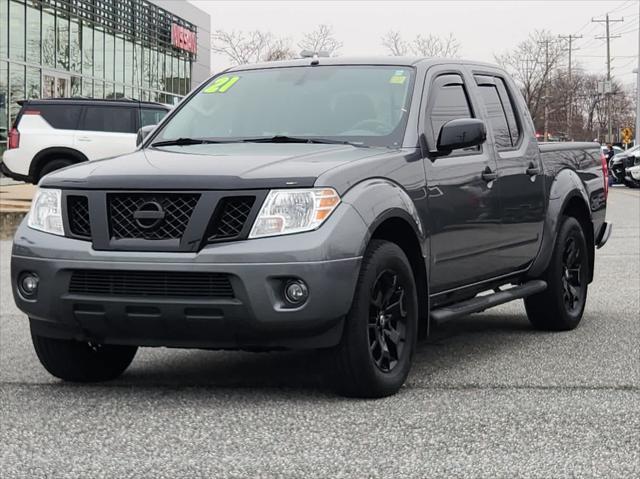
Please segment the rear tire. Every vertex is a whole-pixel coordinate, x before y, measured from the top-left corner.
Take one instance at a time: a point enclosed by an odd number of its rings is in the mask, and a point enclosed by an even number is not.
[[[66,381],[77,382],[96,382],[114,379],[122,374],[131,363],[137,351],[137,346],[98,345],[72,340],[57,339],[39,336],[32,333],[32,340],[37,355],[41,363],[50,374]]]
[[[588,289],[589,267],[588,252],[585,236],[581,225],[576,218],[564,216],[561,221],[552,256],[548,268],[540,278],[546,281],[548,286],[545,291],[525,298],[524,302],[529,320],[537,329],[552,331],[562,331],[571,330],[577,327],[581,320],[586,302]]]
[[[47,161],[41,169],[36,180],[37,183],[43,177],[48,174],[54,171],[74,164],[74,162],[69,159],[60,158]]]
[[[392,395],[400,389],[408,376],[416,343],[418,319],[418,305],[416,288],[412,270],[406,256],[400,247],[387,241],[372,240],[364,255],[352,307],[345,320],[344,332],[340,343],[333,352],[337,363],[335,381],[339,393],[349,397],[378,398]]]

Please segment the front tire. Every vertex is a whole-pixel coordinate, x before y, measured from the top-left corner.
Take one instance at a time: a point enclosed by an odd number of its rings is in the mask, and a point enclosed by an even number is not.
[[[364,255],[352,307],[346,318],[344,332],[340,343],[333,352],[337,361],[335,381],[340,393],[348,397],[377,398],[392,395],[400,389],[408,376],[416,343],[418,319],[418,304],[415,282],[411,268],[406,256],[400,247],[387,241],[372,240]]]
[[[32,339],[35,351],[41,363],[50,374],[66,381],[77,382],[96,382],[114,379],[122,374],[133,360],[137,350],[137,346],[103,345],[77,341],[51,338],[40,336],[32,333]]]
[[[50,160],[42,167],[36,180],[36,183],[45,176],[50,173],[59,169],[64,168],[73,164],[73,160],[62,158],[58,158],[56,159]]]
[[[525,306],[529,320],[537,329],[553,331],[563,331],[575,329],[581,321],[586,302],[588,289],[589,267],[588,252],[585,236],[581,225],[576,218],[564,216],[561,222],[552,257],[547,269],[541,278],[547,282],[547,289],[540,293],[525,298]]]

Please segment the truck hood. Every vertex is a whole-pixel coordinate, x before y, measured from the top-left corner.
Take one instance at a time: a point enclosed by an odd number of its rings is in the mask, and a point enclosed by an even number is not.
[[[313,186],[319,175],[342,164],[385,153],[386,148],[359,148],[348,145],[243,143],[239,144],[211,144],[150,148],[114,158],[86,162],[55,171],[42,179],[39,186],[64,188],[91,189],[200,189],[226,190]]]

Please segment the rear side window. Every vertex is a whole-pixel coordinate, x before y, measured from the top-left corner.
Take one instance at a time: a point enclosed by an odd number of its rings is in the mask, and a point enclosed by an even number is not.
[[[96,106],[86,106],[85,111],[84,118],[81,124],[80,130],[122,133],[136,133],[136,123],[134,113],[137,109],[124,107]]]
[[[512,147],[511,137],[504,108],[497,89],[495,85],[490,85],[484,84],[479,86],[480,96],[487,110],[489,121],[491,124],[495,139],[497,149],[507,149]]]
[[[513,147],[517,145],[520,139],[521,133],[517,117],[517,110],[514,104],[512,95],[510,94],[506,84],[502,78],[496,76],[496,84],[501,96],[503,105],[507,119],[509,127]]]
[[[81,111],[81,107],[76,107],[72,105],[30,105],[25,110],[25,114],[39,112],[40,116],[50,124],[53,128],[58,129],[73,130],[77,129]]]
[[[163,109],[140,108],[140,127],[151,125],[155,125],[159,123],[162,118],[166,115],[167,111]]]

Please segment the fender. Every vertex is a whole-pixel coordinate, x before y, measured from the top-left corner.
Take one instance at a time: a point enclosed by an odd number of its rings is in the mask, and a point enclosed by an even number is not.
[[[386,220],[392,218],[400,218],[406,221],[413,229],[420,244],[422,255],[426,260],[428,256],[428,241],[426,229],[422,223],[417,207],[407,191],[397,184],[387,179],[381,178],[371,178],[354,185],[344,196],[342,201],[351,205],[361,216],[367,228],[367,235],[363,239],[360,253],[363,254],[376,228]],[[426,203],[426,196],[423,189],[421,198]]]
[[[63,156],[71,159],[76,163],[87,161],[89,160],[84,154],[77,150],[66,147],[52,147],[39,151],[34,157],[31,163],[29,171],[29,176],[32,178],[36,178],[36,174],[42,166],[44,160],[50,155],[57,156]]]
[[[555,176],[549,190],[549,197],[544,224],[541,244],[538,253],[529,270],[526,276],[533,277],[537,277],[545,271],[551,259],[558,232],[559,223],[563,212],[566,208],[568,203],[574,198],[579,198],[584,204],[586,209],[589,213],[589,219],[592,220],[589,196],[584,185],[578,176],[576,172],[570,169],[563,169]]]

